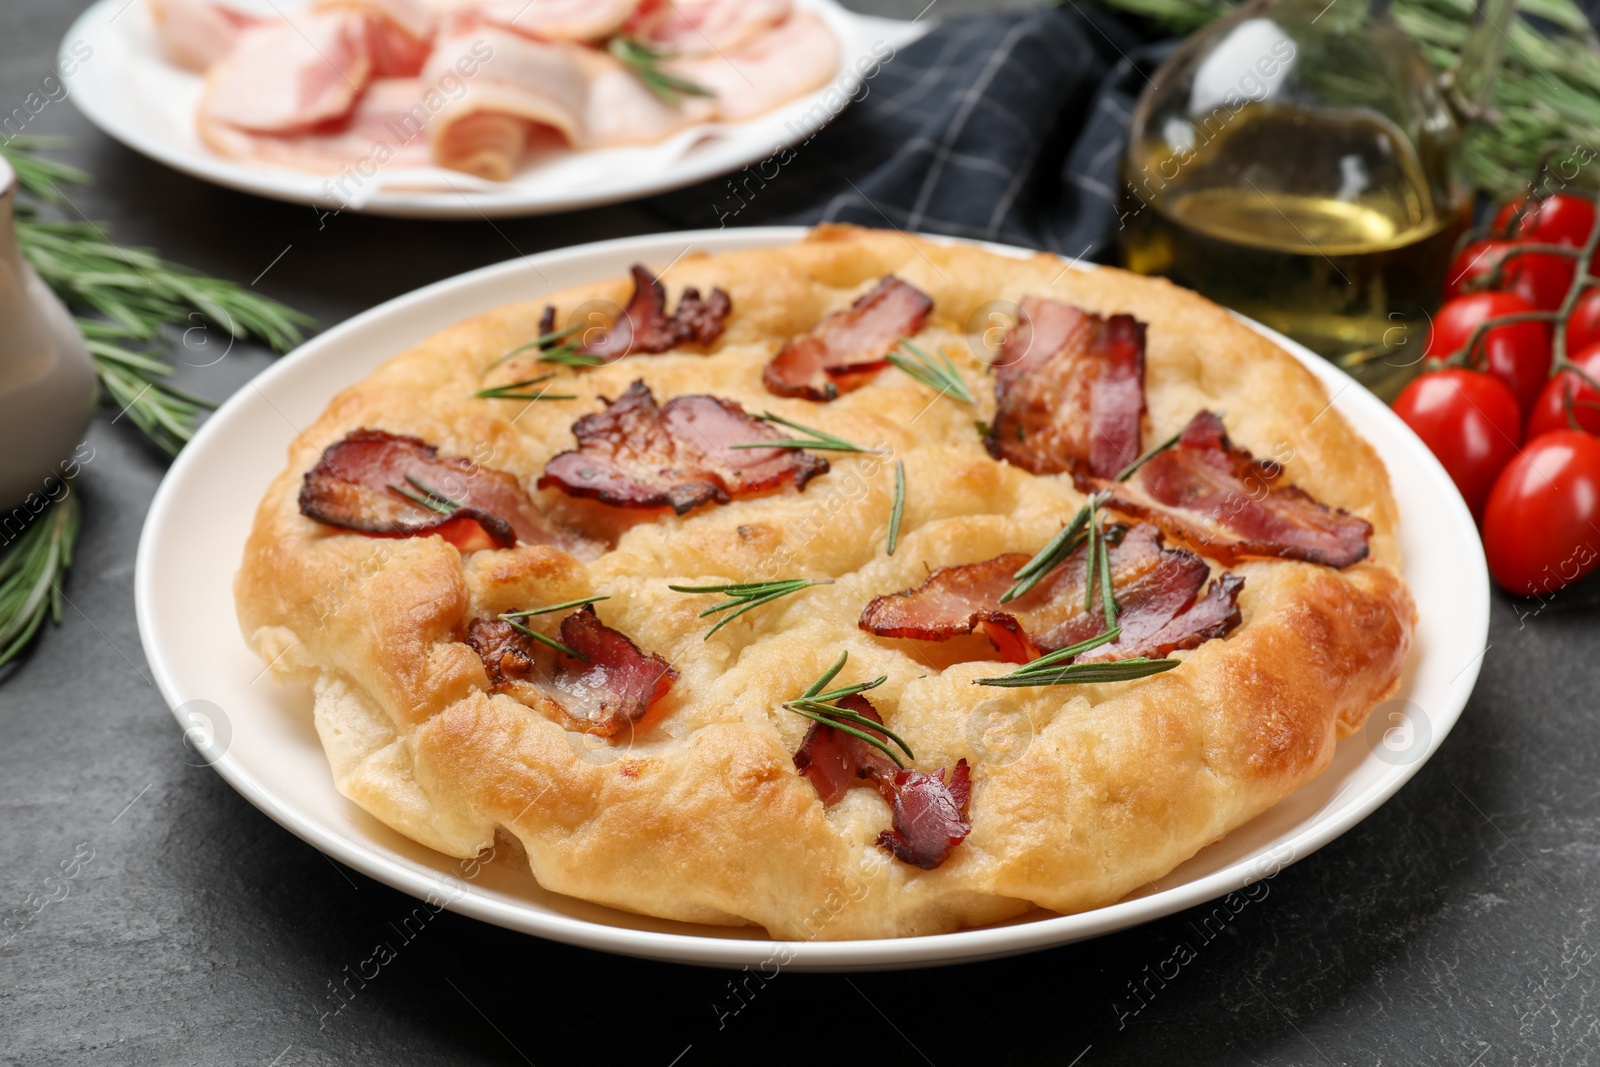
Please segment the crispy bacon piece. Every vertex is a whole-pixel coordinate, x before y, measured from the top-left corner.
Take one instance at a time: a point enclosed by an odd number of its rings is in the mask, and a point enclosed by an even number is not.
[[[379,537],[412,537],[439,534],[463,551],[508,547],[516,543],[566,545],[571,539],[538,511],[531,497],[513,475],[459,457],[439,455],[435,447],[417,438],[371,429],[358,429],[324,450],[316,466],[306,473],[298,498],[300,513],[319,522]],[[431,498],[449,510],[447,514],[419,503],[410,497]]]
[[[737,403],[706,395],[676,397],[660,407],[644,381],[635,381],[619,399],[607,402],[606,410],[582,417],[572,426],[579,448],[559,454],[549,462],[538,486],[555,486],[572,496],[593,498],[612,506],[634,508],[672,507],[679,515],[707,502],[726,503],[733,498],[770,490],[789,480],[802,491],[810,479],[828,471],[827,461],[798,449],[767,448],[737,449],[726,447],[738,443],[785,439],[776,429],[747,415]]]
[[[1004,339],[996,355],[996,415],[986,443],[990,454],[1038,475],[1068,471],[1111,479],[1140,455],[1140,420],[1144,412],[1144,324],[1125,314],[1102,317],[1054,300],[1031,296],[1023,298],[1018,322]]]
[[[1294,485],[1276,485],[1283,472],[1278,463],[1260,461],[1230,441],[1220,417],[1203,410],[1184,429],[1177,445],[1149,459],[1129,482],[1113,485],[1112,508],[1159,525],[1169,536],[1224,564],[1251,558],[1289,558],[1343,568],[1362,560],[1368,553],[1371,524],[1340,509],[1331,509]]]
[[[643,718],[648,708],[665,696],[679,675],[661,656],[644,653],[629,637],[601,622],[590,604],[562,619],[559,640],[588,659],[583,661],[556,651],[554,671],[546,675],[537,666],[538,644],[503,620],[474,620],[469,627],[465,642],[480,655],[494,688],[534,706],[546,701],[554,704],[574,728],[606,737]]]
[[[1098,635],[1106,630],[1102,601],[1097,591],[1092,609],[1085,610],[1086,549],[1081,548],[1025,595],[1003,605],[1000,600],[1028,556],[1009,553],[987,561],[937,569],[920,588],[877,598],[865,607],[858,625],[878,636],[940,640],[978,631],[988,637],[1004,660],[1020,663]],[[1241,620],[1236,601],[1244,580],[1228,573],[1216,577],[1205,597],[1197,599],[1210,573],[1205,562],[1188,550],[1164,547],[1160,529],[1143,524],[1107,532],[1112,583],[1119,606],[1119,638],[1078,658],[1083,662],[1165,655],[1229,633]]]
[[[793,758],[797,770],[812,783],[825,805],[831,806],[843,798],[850,788],[868,781],[890,782],[898,769],[880,750],[852,735],[814,721]],[[856,694],[836,701],[838,706],[882,725],[882,718],[864,696]]]
[[[967,760],[960,759],[946,782],[943,767],[929,775],[908,768],[898,770],[892,780],[893,829],[881,831],[876,843],[903,862],[929,871],[941,865],[954,847],[963,841],[972,828],[965,815],[972,788]]]
[[[901,336],[911,336],[921,329],[933,307],[931,299],[917,288],[889,274],[872,290],[856,300],[849,308],[827,314],[810,332],[790,340],[767,366],[763,377],[766,388],[775,395],[825,401],[864,385],[868,378],[888,365],[886,357]]]
[[[637,353],[660,353],[684,345],[710,346],[723,334],[731,308],[731,297],[719,287],[703,298],[696,287],[685,288],[677,308],[670,316],[666,311],[667,290],[644,265],[636,264],[630,269],[635,288],[628,305],[608,329],[585,331],[577,348],[581,354],[602,357],[609,363]],[[540,329],[546,334],[554,331],[554,308],[546,308]]]

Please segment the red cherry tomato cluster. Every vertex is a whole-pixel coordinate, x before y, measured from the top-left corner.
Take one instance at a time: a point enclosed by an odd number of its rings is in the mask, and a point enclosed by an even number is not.
[[[1481,526],[1491,574],[1500,585],[1516,595],[1547,595],[1600,567],[1600,279],[1600,263],[1592,265],[1596,202],[1580,195],[1557,194],[1507,203],[1496,213],[1492,236],[1470,242],[1459,252],[1446,277],[1445,302],[1433,320],[1425,352],[1424,372],[1396,398],[1394,409],[1439,458]]]

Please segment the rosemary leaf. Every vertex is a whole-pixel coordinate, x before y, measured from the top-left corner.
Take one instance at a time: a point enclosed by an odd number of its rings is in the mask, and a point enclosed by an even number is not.
[[[887,536],[887,555],[892,557],[897,546],[904,512],[906,486],[904,464],[902,460],[896,463],[894,493],[889,520]]]
[[[555,376],[553,371],[539,376],[499,386],[482,389],[475,392],[472,397],[482,399],[510,399],[536,401],[541,400],[568,400],[577,399],[575,394],[554,394],[549,392],[551,386],[546,385],[536,393],[522,391],[532,386],[547,382]]]
[[[810,586],[832,583],[832,579],[783,579],[766,582],[739,583],[699,586],[669,585],[669,589],[676,592],[700,594],[717,593],[727,595],[731,599],[712,605],[699,614],[703,617],[733,608],[737,609],[722,618],[705,634],[703,640],[707,640],[723,626],[744,613]]]
[[[505,613],[500,616],[504,620],[509,621],[516,619],[545,614],[569,608],[578,608],[609,599],[609,596],[596,596],[567,601],[541,608]]]
[[[975,684],[1002,687],[1021,687],[1114,682],[1141,678],[1176,668],[1181,661],[1174,659],[1151,659],[1141,657],[1111,662],[1071,663],[1049,669],[1028,671],[1024,670],[993,678],[976,679]]]
[[[826,686],[834,680],[844,667],[848,659],[848,651],[843,651],[836,662],[806,690],[803,697],[808,699],[818,696]]]
[[[47,617],[60,623],[62,598],[59,588],[71,565],[73,551],[80,527],[80,506],[75,494],[70,493],[50,506],[0,556],[0,665],[10,662],[29,644]]]
[[[498,617],[506,622],[516,630],[533,639],[571,657],[588,662],[589,658],[576,650],[555,639],[538,632],[517,621],[518,616],[507,614],[503,614]]]
[[[846,650],[833,665],[809,686],[801,698],[783,703],[782,707],[827,726],[843,731],[880,749],[901,768],[905,764],[889,744],[857,727],[876,732],[893,741],[910,760],[916,758],[906,742],[883,725],[843,708],[836,707],[830,702],[877,687],[886,681],[886,675],[869,682],[845,687],[825,693],[823,689],[836,678],[849,658]]]
[[[885,742],[843,721],[837,715],[826,715],[804,708],[784,705],[790,710],[807,718],[851,735],[874,746],[885,753],[899,767],[904,767],[904,763],[894,750]],[[872,724],[872,729],[882,729],[875,724]]]
[[[862,447],[820,430],[802,425],[768,412],[755,417],[761,421],[778,424],[790,429],[812,435],[810,439],[794,439],[784,438],[768,441],[738,443],[726,446],[735,449],[781,448],[841,451],[868,454],[883,454],[882,450]]]
[[[936,350],[937,359],[906,338],[900,337],[897,345],[906,352],[892,351],[885,357],[893,366],[942,395],[949,395],[962,402],[975,405],[977,402],[954,365],[942,350]]]
[[[609,40],[608,51],[627,66],[656,96],[669,106],[679,107],[683,95],[710,97],[713,93],[696,83],[663,70],[660,64],[671,57],[649,47],[631,36],[620,34]]]
[[[1147,451],[1140,456],[1116,475],[1115,480],[1120,483],[1125,482],[1147,462],[1156,455],[1174,446],[1182,436],[1180,431]]]

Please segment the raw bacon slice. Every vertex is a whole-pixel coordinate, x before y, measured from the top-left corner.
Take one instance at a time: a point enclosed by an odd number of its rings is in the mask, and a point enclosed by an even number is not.
[[[560,641],[586,658],[580,659],[555,651],[554,670],[546,675],[538,666],[539,645],[503,620],[475,620],[469,627],[465,642],[480,655],[493,687],[535,707],[546,700],[555,705],[574,728],[607,737],[640,720],[649,708],[665,696],[679,674],[659,655],[644,653],[629,637],[601,622],[590,604],[562,619]]]
[[[1343,568],[1362,560],[1368,552],[1371,524],[1340,509],[1331,509],[1296,486],[1274,484],[1283,476],[1280,464],[1259,461],[1229,440],[1222,420],[1208,410],[1198,413],[1182,432],[1178,444],[1149,459],[1129,482],[1112,485],[1114,496],[1109,507],[1159,525],[1171,537],[1224,564],[1251,558],[1288,558]]]
[[[504,28],[535,39],[550,41],[590,41],[608,36],[621,27],[638,5],[638,0],[433,0],[438,9],[457,20],[481,22]]]
[[[606,505],[630,508],[672,507],[679,515],[707,502],[726,503],[733,498],[761,492],[791,481],[797,490],[830,468],[827,461],[798,449],[765,448],[731,449],[731,444],[786,439],[768,424],[750,417],[734,402],[707,395],[677,397],[660,407],[642,379],[600,412],[584,416],[572,426],[579,448],[553,457],[538,484],[540,488],[554,486],[573,496],[595,499]]]
[[[811,782],[826,806],[831,806],[843,798],[850,788],[874,780],[884,783],[892,781],[898,768],[880,750],[852,735],[819,722],[813,722],[793,758],[796,769]],[[882,717],[864,696],[855,694],[836,701],[837,706],[882,725]]]
[[[253,133],[287,133],[303,131],[347,115],[374,73],[365,16],[347,9],[296,13],[293,18],[260,23],[241,32],[232,50],[210,68],[200,113],[203,122],[207,119]]]
[[[293,135],[255,134],[202,116],[199,129],[208,146],[227,157],[274,164],[314,173],[341,175],[329,184],[335,194],[348,203],[359,201],[371,182],[401,179],[406,170],[433,166],[433,154],[424,132],[428,115],[420,101],[425,90],[420,80],[412,78],[375,78],[350,114],[343,120]],[[383,171],[365,179],[350,163],[369,159]]]
[[[705,347],[714,343],[724,331],[726,318],[731,311],[731,299],[723,289],[715,288],[705,299],[695,287],[685,288],[675,312],[666,314],[666,289],[646,267],[636,263],[631,269],[634,291],[628,305],[608,329],[585,332],[579,352],[613,362],[634,353],[660,353],[687,344]],[[550,325],[547,333],[554,331],[554,308],[546,308],[545,319]]]
[[[701,53],[734,51],[788,17],[792,9],[791,0],[644,0],[626,23],[625,31],[655,50],[670,55],[692,55]]]
[[[666,61],[663,69],[713,93],[718,118],[732,122],[743,121],[765,113],[826,83],[840,67],[840,44],[823,19],[814,12],[800,12],[734,50],[708,51],[701,55]]]
[[[150,11],[161,46],[168,59],[186,69],[202,73],[230,52],[243,31],[263,21],[252,14],[209,0],[150,0]]]
[[[412,537],[439,534],[464,551],[509,547],[517,542],[566,546],[568,538],[537,510],[533,500],[512,475],[453,456],[440,456],[435,447],[419,439],[371,429],[359,429],[324,450],[316,466],[306,474],[299,496],[300,513],[321,523],[380,537]],[[438,501],[449,512],[427,507],[405,494]]]
[[[582,141],[588,81],[581,47],[565,43],[534,40],[502,28],[465,23],[440,38],[422,73],[423,81],[433,85],[454,74],[460,83],[426,123],[437,165],[497,181],[507,180],[514,174],[530,144],[541,136],[576,145]],[[477,70],[471,78],[460,78],[460,69]]]
[[[586,105],[583,114],[583,147],[594,148],[656,143],[689,126],[716,119],[716,104],[711,98],[695,95],[679,95],[674,103],[663,100],[642,81],[633,70],[608,53],[589,50],[583,55],[588,82]]]
[[[881,831],[876,843],[903,862],[927,870],[939,867],[948,857],[952,849],[963,841],[972,828],[965,814],[972,790],[967,760],[960,759],[946,782],[942,768],[929,775],[910,769],[897,770],[892,781],[893,829]]]
[[[1106,630],[1102,599],[1097,592],[1092,608],[1085,609],[1086,548],[1081,548],[1025,595],[1003,605],[1000,600],[1028,556],[1010,553],[983,562],[940,568],[920,588],[873,599],[862,613],[860,627],[879,636],[941,641],[967,633],[984,633],[1005,660],[1019,663],[1098,635]],[[1107,531],[1107,545],[1121,631],[1117,640],[1078,657],[1083,662],[1166,655],[1230,633],[1241,618],[1236,602],[1244,580],[1228,573],[1216,577],[1205,597],[1197,599],[1210,573],[1204,561],[1189,551],[1164,547],[1160,530],[1147,524]]]
[[[1075,472],[1109,480],[1140,456],[1140,421],[1146,406],[1143,387],[1145,326],[1130,315],[1099,316],[1054,300],[1028,296],[1021,302],[1019,321],[1002,342],[996,356],[996,415],[986,443],[991,455],[1036,474]]]
[[[438,23],[436,13],[422,0],[316,0],[311,9],[318,11],[348,11],[363,16],[375,77],[417,77],[431,50]]]
[[[824,402],[862,385],[873,374],[887,366],[886,357],[902,336],[912,336],[921,329],[933,307],[931,299],[917,288],[888,274],[869,292],[856,300],[849,308],[829,313],[810,332],[790,340],[764,370],[764,384],[770,393]]]

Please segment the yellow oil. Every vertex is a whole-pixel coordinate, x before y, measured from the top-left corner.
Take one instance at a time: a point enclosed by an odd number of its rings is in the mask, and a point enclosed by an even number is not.
[[[1440,205],[1399,132],[1376,118],[1309,116],[1286,109],[1255,106],[1245,111],[1208,143],[1175,156],[1169,149],[1154,153],[1149,166],[1125,168],[1121,206],[1123,251],[1128,268],[1141,273],[1164,275],[1285,334],[1340,364],[1379,394],[1391,398],[1417,371],[1429,315],[1437,304],[1445,270],[1470,217],[1468,200]]]

